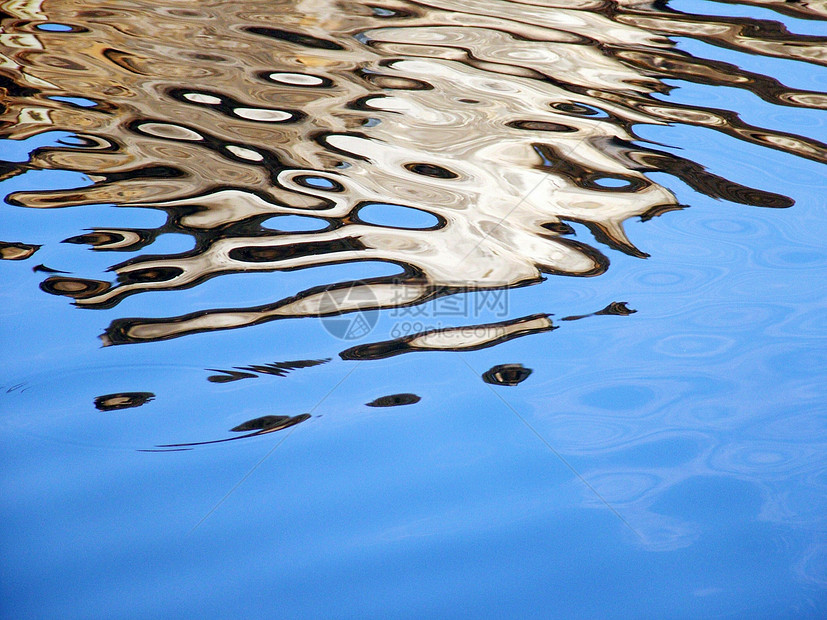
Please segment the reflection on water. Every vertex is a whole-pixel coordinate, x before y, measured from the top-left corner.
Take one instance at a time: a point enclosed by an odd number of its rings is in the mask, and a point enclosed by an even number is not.
[[[254,437],[286,429],[296,425],[307,420],[311,417],[309,413],[295,416],[284,416],[270,415],[257,418],[250,420],[230,429],[231,432],[245,432],[246,434],[223,439],[185,443],[167,444],[159,445],[158,448],[163,449],[177,449],[221,443]]]
[[[497,385],[515,386],[523,382],[532,374],[533,370],[528,368],[524,368],[522,364],[503,364],[492,367],[481,376],[485,382],[490,384]]]
[[[329,359],[323,359],[321,360],[304,360],[238,367],[236,367],[231,370],[207,369],[221,374],[208,376],[207,380],[214,383],[226,383],[249,378],[255,378],[261,375],[268,375],[280,377],[286,376],[292,370],[320,365],[330,361]]]
[[[152,400],[156,395],[150,392],[130,392],[128,393],[119,393],[104,395],[97,397],[94,402],[95,407],[101,411],[110,411],[129,408],[138,407]]]
[[[34,254],[37,250],[39,246],[21,243],[16,243],[0,242],[0,259],[9,260],[25,260]]]
[[[397,264],[402,273],[358,282],[376,308],[420,303],[451,292],[519,286],[538,282],[547,274],[594,277],[610,264],[601,245],[641,258],[648,256],[624,232],[623,223],[634,216],[645,220],[684,206],[643,173],[664,170],[707,195],[761,207],[789,207],[789,198],[742,185],[707,172],[702,166],[635,139],[633,124],[683,123],[707,127],[744,140],[824,162],[825,145],[800,136],[750,125],[730,111],[663,101],[672,78],[740,88],[783,106],[822,109],[827,103],[823,94],[787,88],[770,78],[682,53],[664,34],[688,34],[738,50],[823,63],[818,38],[789,34],[778,24],[697,17],[636,1],[607,7],[591,2],[569,8],[443,1],[412,5],[306,2],[279,6],[281,29],[271,28],[272,3],[200,3],[197,8],[166,8],[154,4],[15,3],[7,23],[7,94],[1,137],[24,141],[44,132],[63,132],[55,145],[37,147],[25,162],[6,166],[5,177],[45,168],[84,172],[92,184],[63,190],[15,192],[10,203],[33,208],[75,207],[103,202],[162,210],[168,217],[160,229],[95,228],[64,240],[98,250],[138,252],[164,232],[191,236],[194,249],[172,254],[139,254],[111,266],[112,282],[77,274],[51,276],[42,282],[43,291],[69,297],[81,308],[112,308],[131,294],[189,288],[223,274],[282,271],[367,260]],[[241,327],[279,318],[348,312],[348,303],[324,304],[327,288],[321,285],[257,307],[202,308],[181,316],[115,319],[102,337],[105,344],[145,342],[211,330]],[[319,221],[308,230],[276,231],[262,223],[287,214]],[[590,244],[573,238],[573,224],[583,224],[594,237]]]
[[[366,404],[366,406],[375,407],[390,407],[414,404],[418,403],[422,399],[418,396],[410,393],[404,393],[400,394],[396,394],[380,397]]]
[[[457,550],[435,534],[430,503],[417,514],[416,495],[452,499],[443,521],[466,533],[529,519],[554,495],[554,528],[567,529],[568,507],[613,508],[646,551],[680,552],[703,540],[708,522],[723,519],[712,545],[748,522],[766,548],[794,549],[796,579],[824,588],[824,544],[787,540],[754,524],[823,529],[823,512],[807,491],[823,487],[823,426],[814,421],[823,391],[789,376],[785,393],[773,392],[767,368],[824,367],[824,354],[771,342],[763,357],[745,345],[744,323],[785,336],[797,329],[814,339],[824,336],[820,320],[789,306],[698,304],[694,300],[719,284],[709,266],[726,263],[728,249],[704,240],[738,234],[733,264],[758,263],[743,247],[773,239],[768,221],[701,217],[672,191],[715,200],[723,215],[742,204],[750,214],[796,215],[793,198],[769,190],[753,169],[756,188],[727,177],[654,138],[662,128],[729,141],[738,157],[760,150],[781,161],[827,162],[827,148],[802,121],[827,108],[827,94],[816,90],[827,62],[827,37],[811,34],[827,17],[825,2],[588,0],[557,2],[474,0],[348,0],[157,2],[0,0],[0,181],[11,187],[4,210],[38,223],[77,213],[53,243],[2,232],[0,258],[38,280],[32,288],[50,311],[72,305],[100,338],[104,363],[134,352],[137,365],[91,370],[3,387],[5,402],[21,403],[10,424],[99,447],[101,442],[160,459],[232,448],[236,455],[257,442],[235,442],[281,431],[271,449],[311,428],[324,449],[296,448],[301,467],[280,478],[279,519],[287,520],[291,489],[300,489],[301,520],[342,489],[364,514],[386,504],[409,511],[392,527],[362,535],[355,547],[414,541]],[[548,486],[508,430],[485,418],[485,397],[509,408],[560,460],[575,489]],[[624,327],[623,343],[591,317],[645,317],[636,288],[686,302],[658,341]],[[237,352],[230,339],[267,322],[320,316],[330,351],[294,322],[279,323],[299,345],[264,342]],[[538,290],[578,291],[579,278],[611,279],[612,261],[640,266],[621,273],[616,291],[565,313]],[[461,496],[434,483],[481,467],[490,485],[511,465],[518,471],[492,499],[473,495],[460,518]],[[822,247],[762,253],[760,260],[792,276],[823,264]],[[387,329],[388,318],[460,303],[490,312],[461,312],[442,324],[416,323],[402,334]],[[512,354],[552,333],[562,352],[536,363]],[[364,374],[365,388],[343,404],[331,396],[348,376],[332,378],[341,367]],[[193,343],[189,371],[152,365],[176,343]],[[433,467],[426,483],[393,450],[402,436],[417,437],[412,459]],[[722,283],[746,298],[758,289],[783,299],[752,271]],[[379,419],[375,436],[347,430],[327,411]],[[364,483],[335,459],[368,446],[377,450],[364,461]],[[597,334],[584,355],[569,323],[586,318]],[[501,314],[493,312],[488,295],[503,293],[521,301]],[[786,62],[812,69],[813,78],[778,79]],[[344,543],[322,539],[344,565],[359,565]],[[470,352],[459,371],[441,366],[445,351]],[[698,576],[692,597],[713,599],[718,591]],[[751,418],[747,404],[762,401],[775,415]],[[740,97],[791,119],[750,113]],[[599,365],[608,350],[626,352],[608,372]],[[735,10],[765,11],[767,19],[714,15]],[[372,472],[391,471],[382,488],[369,488]],[[322,509],[312,537],[334,527]],[[663,269],[656,261],[667,253],[687,260]],[[489,442],[504,445],[506,458],[493,462]],[[49,319],[32,307],[32,321],[46,332]],[[292,402],[287,384],[314,401]],[[669,213],[681,234],[658,226]],[[363,515],[346,514],[337,521],[360,525]],[[48,367],[49,360],[33,351],[26,359]],[[730,513],[712,500],[735,498]],[[382,424],[410,424],[382,435]],[[84,349],[65,342],[66,358]],[[499,505],[489,522],[485,501]],[[302,550],[292,564],[312,563]],[[159,216],[135,222],[133,212]],[[242,397],[261,389],[255,404]]]
[[[433,330],[401,337],[394,340],[355,346],[341,352],[339,356],[346,360],[376,360],[414,351],[469,351],[489,347],[528,334],[539,333],[556,329],[547,315],[540,314],[511,321],[465,327]]]

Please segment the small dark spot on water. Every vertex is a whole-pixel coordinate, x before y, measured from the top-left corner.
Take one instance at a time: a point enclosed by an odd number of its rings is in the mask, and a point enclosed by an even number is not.
[[[417,395],[410,393],[401,393],[380,397],[366,404],[366,406],[375,407],[389,407],[416,404],[422,399]]]
[[[490,384],[494,385],[515,386],[524,381],[532,374],[533,370],[522,366],[522,364],[503,364],[494,366],[482,375],[483,381]]]

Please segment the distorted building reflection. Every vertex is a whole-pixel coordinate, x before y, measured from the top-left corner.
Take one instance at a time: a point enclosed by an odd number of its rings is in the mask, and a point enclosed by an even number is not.
[[[65,243],[132,255],[110,266],[112,282],[59,263],[49,266],[72,275],[45,278],[43,292],[69,297],[78,307],[109,310],[134,294],[173,293],[221,276],[281,272],[374,261],[396,268],[396,275],[350,283],[332,279],[314,288],[298,284],[283,297],[245,308],[230,300],[176,316],[115,317],[101,336],[104,345],[152,342],[208,331],[240,328],[289,317],[329,316],[426,302],[460,290],[467,294],[538,284],[550,275],[597,277],[609,267],[606,247],[642,260],[649,254],[628,237],[623,223],[687,208],[649,172],[666,172],[712,198],[771,209],[791,206],[787,197],[725,179],[655,143],[640,140],[631,127],[686,124],[722,133],[736,140],[826,162],[827,147],[817,140],[751,124],[736,114],[663,96],[680,80],[741,89],[774,104],[812,109],[827,107],[820,93],[792,87],[725,62],[692,57],[667,37],[697,30],[709,44],[797,61],[810,61],[796,36],[757,21],[744,31],[717,17],[679,14],[658,3],[614,3],[611,12],[573,4],[571,8],[533,6],[535,25],[529,27],[516,12],[458,24],[458,4],[423,2],[377,14],[374,5],[356,0],[351,11],[339,12],[329,2],[285,4],[282,28],[270,24],[271,3],[257,0],[192,8],[210,23],[212,37],[201,37],[199,21],[163,11],[149,13],[117,3],[10,3],[28,17],[10,21],[1,64],[10,71],[0,123],[0,139],[24,140],[53,132],[55,140],[34,147],[25,161],[4,163],[2,179],[50,169],[84,174],[87,186],[16,191],[7,198],[10,205],[39,209],[100,205],[153,209],[166,217],[164,224],[146,228],[94,226],[68,234]],[[318,227],[276,231],[264,222],[283,215],[317,220]],[[30,15],[42,8],[56,24],[72,24],[60,32],[33,27]],[[191,248],[180,253],[163,249],[163,238],[186,235]],[[5,246],[0,257],[21,259],[30,249]]]

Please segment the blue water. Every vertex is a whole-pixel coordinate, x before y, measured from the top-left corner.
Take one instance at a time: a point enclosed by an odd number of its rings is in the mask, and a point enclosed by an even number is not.
[[[636,135],[730,180],[793,198],[790,209],[766,209],[710,198],[663,171],[646,173],[688,207],[647,221],[627,220],[626,234],[649,258],[644,260],[601,245],[612,266],[598,278],[547,277],[541,284],[508,290],[508,318],[548,312],[558,328],[474,351],[414,352],[382,360],[346,361],[338,356],[344,347],[317,318],[291,318],[147,343],[102,347],[99,337],[116,318],[176,316],[209,308],[258,306],[326,282],[397,275],[401,268],[382,260],[326,265],[295,271],[223,275],[184,291],[135,294],[113,308],[84,309],[39,288],[48,275],[33,267],[66,268],[91,279],[111,279],[110,266],[141,255],[186,255],[195,245],[188,235],[161,233],[145,247],[116,255],[61,241],[92,228],[162,229],[166,215],[158,209],[97,204],[48,210],[2,205],[2,240],[43,246],[26,260],[0,260],[0,392],[2,468],[0,479],[0,616],[8,618],[260,617],[297,618],[821,618],[827,615],[827,229],[825,165],[689,124],[636,125]],[[746,122],[824,140],[825,113],[771,104],[745,92],[676,80],[660,100],[736,110]],[[179,451],[158,446],[225,439],[230,428],[260,416],[310,413],[310,420],[275,433]],[[434,300],[416,317],[386,308],[362,343],[389,339],[402,320],[411,330],[462,325],[461,317],[437,314]],[[92,182],[81,172],[34,170],[0,182],[0,192],[85,187]],[[358,212],[364,223],[422,230],[436,224],[435,215],[377,202]],[[745,3],[675,2],[678,10],[788,21],[787,16]],[[311,358],[317,365],[221,383],[207,380],[218,371]],[[2,161],[23,162],[33,150],[68,136],[54,131],[0,145]],[[155,398],[139,407],[102,412],[91,405],[100,395],[149,391]],[[494,366],[510,362],[534,370],[519,386],[489,385],[480,376]],[[289,233],[325,229],[326,219],[289,215],[263,220],[262,228]],[[807,65],[775,77],[799,87],[824,90],[823,68]],[[714,60],[739,62],[729,50],[678,38],[678,47]],[[365,405],[382,396],[405,393],[422,397],[409,407],[372,408]],[[589,315],[615,301],[625,301],[633,315],[560,319]],[[823,22],[789,18],[789,31],[824,34]],[[587,227],[574,223],[575,239],[597,246]],[[503,320],[491,307],[476,322]],[[309,185],[324,190],[333,186],[320,176]],[[59,24],[39,24],[39,30],[63,31]],[[606,179],[605,188],[623,187],[621,180]]]

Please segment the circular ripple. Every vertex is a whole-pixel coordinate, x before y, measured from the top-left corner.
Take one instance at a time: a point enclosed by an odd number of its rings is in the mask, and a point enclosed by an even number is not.
[[[654,391],[646,387],[635,385],[621,385],[610,386],[597,388],[581,395],[580,399],[582,403],[590,407],[610,411],[624,411],[641,409],[650,403],[655,397]]]
[[[781,443],[777,441],[755,441],[747,443],[743,442],[726,446],[717,451],[710,459],[710,464],[715,470],[746,475],[772,475],[775,479],[779,476],[788,476],[801,471],[818,469],[822,469],[821,451],[810,445],[799,443]]]
[[[654,347],[655,351],[674,357],[711,357],[726,353],[735,343],[735,339],[726,337],[702,334],[673,335],[659,340]]]
[[[599,493],[602,498],[611,503],[622,503],[635,501],[657,488],[661,483],[661,479],[657,476],[649,473],[639,472],[614,472],[612,473],[593,474],[588,476],[589,484]]]
[[[725,303],[703,304],[693,310],[689,318],[690,323],[707,329],[724,330],[728,332],[736,331],[738,332],[763,328],[781,322],[790,313],[789,309],[784,306],[753,302]]]
[[[560,415],[547,425],[540,425],[540,432],[557,449],[570,453],[601,451],[623,445],[633,441],[635,437],[633,429],[628,425],[624,424],[619,421],[600,418],[593,418],[586,416]]]

